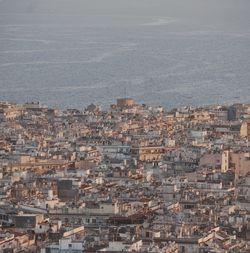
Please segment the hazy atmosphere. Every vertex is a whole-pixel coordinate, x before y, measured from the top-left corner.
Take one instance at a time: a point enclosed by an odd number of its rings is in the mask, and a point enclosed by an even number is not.
[[[81,107],[91,103],[110,104],[116,97],[129,96],[140,102],[152,104],[159,104],[169,107],[192,104],[193,105],[215,103],[250,102],[250,0],[99,0],[0,0],[0,100],[8,100],[16,102],[22,102],[38,100],[51,106],[66,107]]]

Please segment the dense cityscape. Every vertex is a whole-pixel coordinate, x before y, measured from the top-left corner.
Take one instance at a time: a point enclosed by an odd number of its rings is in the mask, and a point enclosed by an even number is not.
[[[103,109],[98,105],[92,104],[82,109],[60,109],[50,108],[37,102],[22,104],[0,102],[0,219],[1,223],[0,242],[0,252],[37,252],[46,253],[115,252],[196,253],[250,253],[250,104],[191,106],[170,109],[159,106],[140,104],[130,98],[120,98],[107,109]]]

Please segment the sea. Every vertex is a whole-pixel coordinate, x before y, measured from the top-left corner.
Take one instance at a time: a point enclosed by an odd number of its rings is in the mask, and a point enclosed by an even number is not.
[[[154,105],[161,105],[168,108],[191,105],[246,103],[250,103],[250,0],[245,0],[0,0],[0,101],[10,101],[20,103],[39,101],[49,106],[59,108],[82,108],[92,103],[99,104],[105,107],[115,102],[117,97],[132,97],[139,103]]]

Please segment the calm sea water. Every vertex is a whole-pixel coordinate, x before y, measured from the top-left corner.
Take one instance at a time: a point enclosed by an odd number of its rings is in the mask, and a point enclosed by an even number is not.
[[[131,96],[141,103],[160,104],[169,107],[190,104],[194,105],[216,103],[250,102],[250,0],[244,0],[55,0],[0,0],[0,100],[9,100],[19,102],[34,101],[38,100],[51,106],[66,107],[82,107],[93,102],[107,105],[114,102],[118,96]]]

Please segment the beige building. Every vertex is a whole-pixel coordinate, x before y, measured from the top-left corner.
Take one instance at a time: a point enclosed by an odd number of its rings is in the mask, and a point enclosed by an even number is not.
[[[248,153],[242,152],[238,152],[240,153],[233,153],[231,156],[231,162],[235,169],[236,180],[240,176],[246,176],[249,172],[250,174],[250,154]]]
[[[246,176],[249,172],[250,174],[250,154],[245,152],[235,152],[227,150],[224,150],[222,153],[221,166],[221,171],[224,172],[228,171],[229,169],[233,169],[235,172],[236,180],[241,176]]]
[[[229,150],[225,150],[222,152],[221,165],[221,171],[224,173],[228,171],[230,167],[230,152]]]
[[[131,152],[133,157],[134,157],[141,161],[159,161],[164,153],[165,152],[165,148],[162,146],[139,146],[137,147],[132,147]]]
[[[18,105],[14,106],[13,104],[13,106],[9,105],[10,106],[7,106],[0,108],[0,118],[2,118],[8,120],[13,120],[22,115],[23,113],[23,109],[22,107]]]
[[[250,139],[250,122],[243,122],[241,126],[240,133],[241,136],[244,137],[246,137],[249,141]]]
[[[117,106],[121,108],[127,107],[135,105],[135,101],[131,98],[121,98],[117,99]]]

